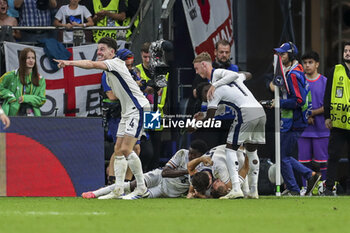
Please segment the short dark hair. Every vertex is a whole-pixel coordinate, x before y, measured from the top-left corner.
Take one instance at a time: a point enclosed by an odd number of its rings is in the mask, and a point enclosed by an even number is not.
[[[223,40],[219,40],[215,45],[215,49],[218,49],[219,45],[227,46],[228,44],[230,47],[230,44],[228,40],[222,39]]]
[[[98,44],[105,44],[110,48],[114,49],[116,53],[118,49],[118,46],[116,40],[112,38],[108,37],[104,37],[102,38],[98,41]]]
[[[212,189],[211,192],[211,196],[214,198],[219,198],[226,195],[227,194],[227,190],[225,190],[225,188],[221,186],[222,187],[220,187],[216,190]]]
[[[209,185],[209,181],[210,182],[208,173],[204,171],[202,171],[193,175],[191,179],[192,185],[194,189],[198,192],[202,194],[205,194],[205,192],[207,189]]]
[[[202,94],[204,87],[208,86],[206,85],[210,85],[212,84],[205,82],[201,82],[203,83],[199,83],[196,88],[197,98],[199,98],[199,100],[203,101],[202,98]]]
[[[208,150],[208,146],[206,142],[202,140],[198,139],[193,141],[192,140],[190,147],[195,150],[201,153],[202,154],[203,154]]]
[[[346,41],[344,42],[343,51],[345,48],[345,46],[350,46],[350,41]]]
[[[302,55],[301,59],[303,60],[308,59],[312,59],[316,61],[317,62],[319,62],[319,55],[318,53],[314,51],[309,51],[311,52],[308,52]]]
[[[149,49],[151,44],[150,42],[147,42],[143,43],[143,44],[140,50],[140,51],[145,53],[149,53]]]

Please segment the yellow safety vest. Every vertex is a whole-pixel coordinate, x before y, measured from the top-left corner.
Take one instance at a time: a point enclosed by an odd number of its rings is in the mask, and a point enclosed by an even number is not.
[[[332,123],[333,127],[350,130],[350,82],[349,78],[346,73],[346,71],[343,65],[336,65],[334,70],[332,87],[331,96],[331,102],[330,111]]]
[[[167,93],[167,86],[162,88],[161,87],[162,92],[161,97],[159,102],[159,97],[158,99],[158,103],[157,108],[161,114],[161,118],[162,117],[164,116],[164,112],[163,109],[165,104]],[[147,83],[150,79],[146,74],[143,67],[142,63],[137,65],[136,64],[136,69],[137,67],[140,71],[140,78],[146,81]],[[166,78],[167,82],[168,81],[169,73],[167,73]],[[157,130],[162,130],[163,128],[163,126],[160,127],[162,128]]]
[[[94,12],[96,13],[102,10],[111,11],[115,13],[119,13],[119,0],[111,0],[109,4],[105,7],[103,7],[101,1],[99,0],[93,0]],[[95,42],[98,42],[101,38],[106,37],[110,37],[116,40],[117,34],[116,30],[93,30],[93,38]],[[106,17],[97,22],[96,26],[104,26],[102,27],[109,26],[122,26],[116,21],[111,19],[106,16]]]
[[[131,21],[131,17],[127,17],[123,22],[123,26],[127,26],[129,25]],[[129,28],[126,32],[126,40],[129,41],[129,39],[132,34],[132,30],[130,29]],[[133,24],[133,25],[136,29],[138,27],[139,21],[139,17],[138,15]],[[128,8],[128,0],[126,2]]]

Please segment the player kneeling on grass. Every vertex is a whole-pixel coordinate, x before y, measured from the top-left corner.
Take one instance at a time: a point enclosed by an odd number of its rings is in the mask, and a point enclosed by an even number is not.
[[[204,155],[189,162],[188,166],[187,164],[189,174],[191,177],[191,184],[187,198],[218,198],[227,195],[232,188],[232,184],[230,178],[228,169],[228,165],[226,159],[225,145],[221,145],[213,148]],[[249,188],[246,182],[245,178],[248,172],[249,168],[247,157],[245,157],[242,150],[238,150],[237,154],[239,166],[239,179],[245,193],[248,198],[249,194]]]
[[[177,151],[175,155],[169,160],[163,169],[156,169],[152,171],[145,173],[144,176],[146,185],[149,190],[150,194],[148,198],[168,197],[175,198],[187,193],[190,185],[189,180],[187,166],[188,162],[203,155],[207,150],[207,146],[205,142],[200,140],[196,140],[191,143],[189,150],[183,149]],[[111,192],[115,188],[115,184],[97,190],[92,192],[86,192],[82,194],[82,198],[94,198],[102,196]],[[130,192],[134,190],[136,186],[136,181],[130,182],[124,182],[124,193]]]

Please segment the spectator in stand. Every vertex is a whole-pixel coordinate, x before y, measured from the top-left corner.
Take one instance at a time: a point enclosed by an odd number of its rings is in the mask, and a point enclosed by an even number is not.
[[[14,2],[15,8],[18,8],[20,16],[19,19],[19,26],[52,26],[51,13],[50,9],[56,8],[57,4],[56,0],[51,0],[47,1],[43,0],[15,0]],[[50,33],[50,31],[46,30],[22,30],[21,32],[22,36],[20,41],[25,42],[36,42],[41,39],[47,38],[51,38],[54,33]]]
[[[93,20],[96,26],[101,26],[105,27],[107,26],[109,27],[122,26],[124,21],[126,17],[126,12],[127,8],[126,7],[125,0],[116,1],[112,0],[94,0],[93,3],[94,9],[94,13]],[[115,39],[121,35],[119,34],[123,34],[127,33],[114,30],[94,30],[93,33],[93,38],[95,42],[98,42],[101,38],[105,37],[109,37]]]
[[[8,15],[8,1],[6,0],[0,0],[0,26],[18,26],[18,22],[17,22],[16,18],[13,17]],[[16,39],[20,38],[20,32],[17,30],[13,30],[12,36]]]
[[[6,115],[11,116],[41,116],[40,108],[46,101],[45,91],[46,87],[45,79],[39,75],[36,60],[36,55],[34,50],[30,48],[25,48],[20,52],[19,61],[19,69],[7,72],[0,79],[1,80],[0,87],[0,98],[5,99],[2,108]]]
[[[7,12],[9,16],[16,18],[17,21],[19,17],[19,14],[17,10],[15,8],[14,4],[14,0],[10,0],[6,1],[8,2],[8,10]]]
[[[70,0],[70,3],[68,5],[64,5],[61,7],[59,9],[55,16],[54,25],[55,26],[59,27],[60,26],[67,27],[65,28],[70,29],[75,26],[82,27],[93,26],[94,24],[93,20],[92,19],[91,14],[88,9],[84,6],[79,4],[80,0]],[[73,43],[74,33],[81,32],[79,31],[64,31],[63,36],[63,42],[66,43]],[[85,36],[83,32],[83,43],[85,43]]]
[[[140,5],[140,0],[127,0],[126,3],[127,9],[126,14],[126,18],[132,18],[136,13]]]

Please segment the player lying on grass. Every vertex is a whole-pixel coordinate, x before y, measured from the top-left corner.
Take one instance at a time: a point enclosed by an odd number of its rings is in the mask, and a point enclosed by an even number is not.
[[[232,182],[231,182],[227,166],[225,149],[226,145],[221,145],[213,148],[202,156],[191,161],[187,165],[189,174],[191,177],[191,184],[187,198],[218,198],[227,195],[232,188]],[[247,197],[249,193],[249,188],[245,180],[247,174],[249,169],[248,161],[244,154],[243,150],[239,149],[237,154],[239,166],[239,177],[241,185],[243,185],[243,191]]]
[[[169,160],[163,169],[156,169],[152,171],[148,172],[144,174],[145,180],[146,185],[149,190],[150,194],[148,198],[167,197],[179,197],[182,195],[187,193],[189,186],[189,180],[187,166],[188,162],[203,155],[207,150],[207,146],[205,142],[200,140],[196,140],[191,143],[189,150],[183,149],[177,151],[175,155]],[[82,194],[82,198],[94,198],[99,197],[99,199],[104,199],[103,195],[107,194],[115,189],[115,185],[111,185],[92,192],[86,192]],[[134,190],[136,186],[136,181],[130,182],[124,182],[124,192],[130,192]]]

